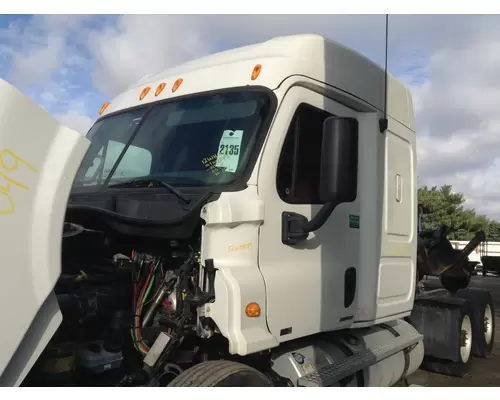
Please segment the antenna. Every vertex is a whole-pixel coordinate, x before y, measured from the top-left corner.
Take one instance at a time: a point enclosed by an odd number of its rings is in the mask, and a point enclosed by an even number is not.
[[[383,117],[379,121],[379,125],[380,133],[384,133],[388,128],[387,109],[387,103],[388,81],[388,28],[389,16],[390,15],[386,14],[385,23],[385,57],[384,80],[384,102]]]

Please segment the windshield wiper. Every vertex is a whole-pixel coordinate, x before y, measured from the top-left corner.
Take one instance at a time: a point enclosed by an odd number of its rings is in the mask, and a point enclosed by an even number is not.
[[[156,184],[164,187],[174,194],[175,196],[186,204],[190,204],[191,200],[188,198],[180,191],[171,185],[159,179],[151,178],[136,178],[138,179],[133,179],[123,182],[115,184],[108,185],[108,187],[142,187],[153,187],[152,185]]]

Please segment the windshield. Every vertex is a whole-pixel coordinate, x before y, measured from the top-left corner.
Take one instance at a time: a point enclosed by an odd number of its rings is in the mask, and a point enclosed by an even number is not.
[[[151,178],[160,179],[175,185],[192,186],[200,186],[228,184],[235,180],[246,167],[262,124],[271,111],[271,99],[266,92],[248,90],[244,91],[206,94],[155,105],[149,108],[131,110],[100,120],[92,127],[87,136],[92,144],[83,160],[73,188],[110,186],[127,180],[138,178]]]

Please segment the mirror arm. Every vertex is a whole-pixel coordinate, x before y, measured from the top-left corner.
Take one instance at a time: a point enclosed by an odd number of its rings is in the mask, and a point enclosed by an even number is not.
[[[322,227],[339,203],[333,200],[330,200],[324,204],[315,216],[309,221],[303,223],[302,228],[304,232],[313,232],[318,230]]]
[[[282,243],[288,245],[294,245],[307,240],[309,233],[317,230],[321,228],[335,209],[340,203],[332,200],[326,202],[314,217],[309,222],[305,216],[291,212],[282,212]]]

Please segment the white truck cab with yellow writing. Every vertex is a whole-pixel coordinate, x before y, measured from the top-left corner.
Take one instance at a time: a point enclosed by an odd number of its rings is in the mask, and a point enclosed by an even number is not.
[[[199,316],[211,319],[217,327],[212,330],[228,339],[229,353],[243,356],[279,347],[282,343],[323,332],[355,327],[365,327],[407,316],[412,310],[415,284],[416,231],[416,165],[413,111],[409,91],[389,75],[386,116],[383,112],[385,72],[365,58],[337,44],[315,35],[298,35],[213,55],[155,75],[149,75],[104,106],[100,116],[87,138],[61,125],[6,82],[0,81],[0,222],[2,227],[0,293],[2,303],[14,305],[4,308],[3,322],[10,327],[0,346],[0,385],[19,385],[58,327],[62,317],[53,290],[61,271],[61,240],[70,191],[88,192],[107,184],[144,175],[153,170],[188,187],[205,186],[219,188],[217,196],[203,206],[196,217],[202,219],[200,253],[200,264],[215,259],[215,300],[198,308]],[[349,172],[356,182],[355,197],[338,205],[320,229],[312,230],[304,241],[290,246],[287,230],[294,224],[284,219],[296,216],[311,221],[324,205],[318,197],[323,122],[330,116],[347,117],[356,122],[359,143],[355,165]],[[155,212],[165,216],[174,209],[150,201],[142,208],[138,200],[114,202],[114,218],[120,206],[136,219]],[[385,115],[389,127],[381,136],[378,122]],[[102,148],[112,144],[114,150],[103,159]],[[131,146],[125,155],[119,156],[124,142]]]

